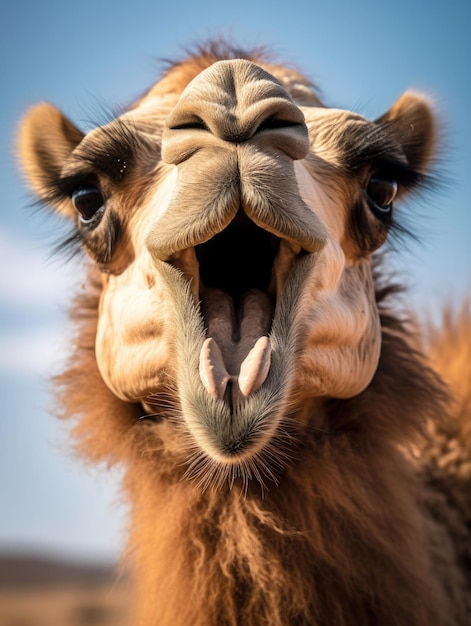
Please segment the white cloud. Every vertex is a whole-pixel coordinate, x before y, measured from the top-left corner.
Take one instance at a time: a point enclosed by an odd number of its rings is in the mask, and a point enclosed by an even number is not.
[[[33,331],[20,331],[8,334],[2,333],[0,337],[0,375],[8,374],[25,375],[33,374],[48,377],[52,374],[59,372],[67,354],[68,342],[68,332],[66,324],[56,327],[46,326]]]
[[[60,370],[68,343],[69,328],[65,319],[67,307],[81,277],[81,272],[76,263],[63,264],[49,260],[47,249],[32,238],[21,237],[15,231],[2,228],[0,232],[0,307],[1,311],[0,344],[0,375],[10,374],[23,375],[37,374],[47,376]]]
[[[81,277],[81,272],[78,267],[73,261],[67,264],[50,260],[46,248],[33,239],[19,237],[15,232],[2,229],[0,233],[0,302],[9,306],[29,307],[37,309],[50,308],[67,301]]]

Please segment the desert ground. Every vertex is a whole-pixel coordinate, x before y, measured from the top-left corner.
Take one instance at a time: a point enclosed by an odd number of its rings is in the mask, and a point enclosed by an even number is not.
[[[77,563],[64,559],[40,556],[14,555],[0,555],[0,626],[125,626],[129,624],[130,594],[125,575],[118,574],[116,566],[106,564]]]

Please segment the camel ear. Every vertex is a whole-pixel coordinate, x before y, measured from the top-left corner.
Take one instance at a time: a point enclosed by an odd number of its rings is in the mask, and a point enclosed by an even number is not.
[[[84,137],[83,133],[72,124],[57,108],[47,103],[40,103],[28,111],[21,123],[19,131],[18,146],[20,161],[28,181],[32,188],[40,198],[47,199],[51,194],[51,188],[59,176],[65,162],[71,153]]]
[[[422,95],[412,92],[405,92],[384,115],[377,119],[376,123],[386,126],[394,135],[401,147],[411,167],[417,172],[424,173],[427,169],[433,156],[436,145],[436,129],[435,112],[429,100]]]

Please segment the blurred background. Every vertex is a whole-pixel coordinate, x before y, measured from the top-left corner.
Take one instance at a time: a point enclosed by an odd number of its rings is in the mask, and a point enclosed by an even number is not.
[[[440,163],[444,183],[424,201],[408,202],[417,239],[396,245],[393,264],[402,279],[410,285],[410,305],[423,317],[437,317],[442,304],[457,304],[471,291],[470,211],[471,129],[469,118],[471,107],[471,3],[464,0],[397,0],[393,3],[374,0],[260,0],[169,2],[153,0],[127,2],[91,0],[69,3],[58,0],[0,0],[0,59],[2,94],[0,101],[0,184],[3,191],[0,209],[0,392],[3,410],[0,420],[0,626],[17,626],[122,623],[127,601],[124,583],[113,583],[113,570],[124,542],[126,510],[119,500],[119,474],[81,465],[68,448],[66,426],[54,419],[50,377],[60,369],[69,340],[66,311],[75,287],[81,280],[80,265],[50,254],[64,230],[62,223],[35,209],[15,163],[14,136],[21,114],[31,105],[44,99],[53,103],[85,131],[108,110],[124,106],[154,82],[162,67],[161,58],[180,58],[184,47],[212,36],[226,35],[242,46],[268,44],[277,60],[285,60],[305,72],[319,87],[326,103],[374,118],[386,111],[405,89],[412,88],[431,94],[442,120],[443,148]]]

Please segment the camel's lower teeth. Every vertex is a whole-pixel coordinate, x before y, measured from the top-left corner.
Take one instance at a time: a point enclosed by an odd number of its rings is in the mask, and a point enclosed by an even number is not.
[[[248,355],[241,364],[238,380],[238,386],[241,393],[244,397],[248,397],[257,391],[266,380],[271,364],[271,344],[268,336],[262,336],[256,342],[254,346],[250,351]]]
[[[212,338],[207,338],[204,343],[200,352],[199,369],[200,378],[205,388],[211,396],[217,399],[223,399],[225,394],[228,382],[231,378],[225,366],[221,351],[216,341]]]
[[[205,389],[214,397],[236,403],[242,398],[252,395],[264,382],[268,374],[270,363],[271,347],[267,335],[271,328],[273,313],[273,307],[271,299],[265,291],[252,289],[241,297],[237,313],[233,301],[229,294],[219,289],[206,289],[201,305],[207,336],[200,354],[200,376]],[[231,382],[228,399],[227,387]]]
[[[233,405],[250,396],[257,391],[266,380],[271,365],[271,345],[268,337],[262,336],[257,341],[241,364],[238,375],[230,375],[225,366],[221,350],[215,340],[211,337],[207,338],[203,344],[200,354],[199,371],[201,380],[205,388],[212,397],[216,399],[224,400],[229,382],[232,383],[231,395],[230,399]]]

